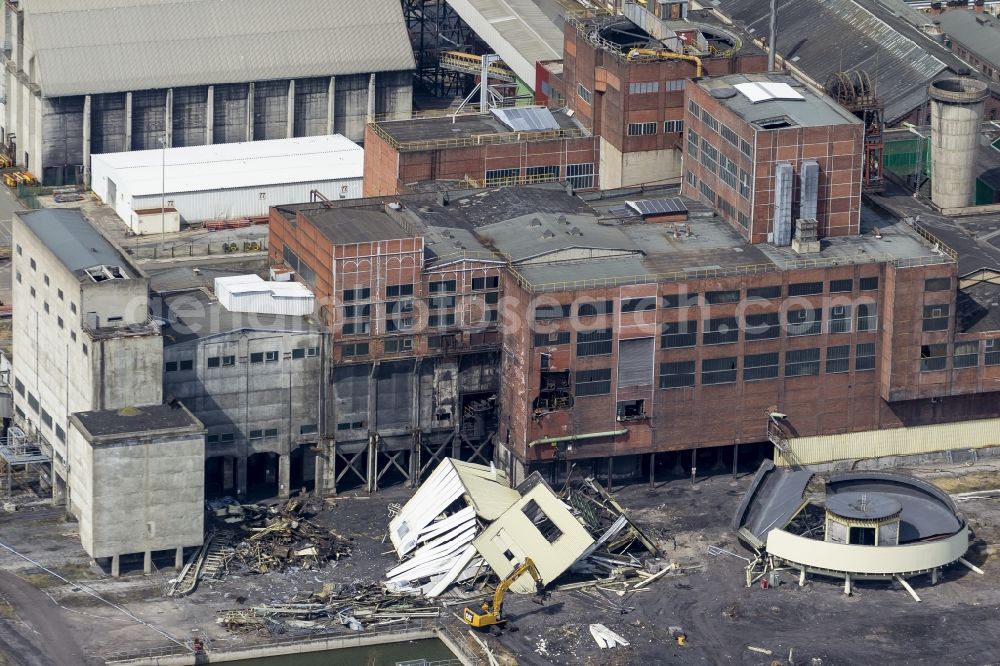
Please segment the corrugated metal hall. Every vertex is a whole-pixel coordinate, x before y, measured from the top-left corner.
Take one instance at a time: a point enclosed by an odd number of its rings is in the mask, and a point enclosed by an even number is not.
[[[6,101],[1,106],[3,142],[16,164],[32,172],[46,185],[89,183],[90,154],[334,134],[362,141],[366,122],[373,117],[408,118],[411,112],[414,57],[398,0],[370,0],[362,3],[343,0],[245,0],[226,2],[201,0],[30,0],[3,4]]]

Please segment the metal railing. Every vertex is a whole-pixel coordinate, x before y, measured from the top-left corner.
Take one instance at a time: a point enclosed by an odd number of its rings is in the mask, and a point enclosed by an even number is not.
[[[154,648],[149,648],[112,653],[105,658],[105,664],[123,664],[146,661],[160,657],[175,656],[193,654],[194,650],[190,647],[179,645],[171,645]]]
[[[903,221],[914,230],[920,236],[937,247],[942,252],[953,260],[957,261],[958,257],[958,253],[921,225],[915,219],[907,218]],[[945,262],[936,262],[939,263],[947,263]]]
[[[422,150],[492,145],[504,145],[514,143],[590,137],[591,133],[581,128],[563,128],[556,130],[551,130],[527,132],[503,132],[476,134],[460,137],[399,141],[393,137],[378,123],[372,122],[367,124],[376,135],[395,150],[400,152]]]
[[[236,655],[255,652],[262,649],[283,647],[302,643],[335,640],[344,641],[344,645],[329,649],[334,650],[349,647],[358,647],[354,643],[361,643],[364,639],[378,636],[395,635],[400,636],[400,642],[407,640],[407,636],[439,629],[436,620],[423,620],[419,619],[372,627],[360,632],[349,631],[342,627],[336,627],[327,631],[273,640],[231,648],[213,649],[212,644],[205,643],[205,652],[219,654]],[[104,659],[106,664],[124,664],[157,657],[189,654],[194,651],[189,647],[178,645],[160,647],[114,653]]]

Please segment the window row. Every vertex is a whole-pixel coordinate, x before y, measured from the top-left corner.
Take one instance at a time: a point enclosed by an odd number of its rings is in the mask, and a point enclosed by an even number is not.
[[[660,81],[640,81],[629,83],[629,94],[643,94],[656,93],[660,91]],[[685,79],[680,79],[676,80],[665,80],[663,88],[666,92],[676,92],[683,91],[685,87]]]
[[[489,187],[512,186],[527,183],[554,182],[560,180],[561,171],[559,166],[526,167],[523,177],[520,168],[512,168],[489,170],[485,172],[485,185]],[[594,168],[594,163],[566,164],[565,179],[574,189],[586,189],[595,187]],[[653,131],[648,133],[655,133],[655,122]]]
[[[972,367],[980,366],[980,346],[983,350],[983,366],[995,366],[1000,365],[1000,337],[983,340],[983,345],[977,340],[954,343],[952,358],[952,367],[956,369]],[[948,353],[947,344],[940,344],[923,345],[921,349],[920,368],[921,372],[939,371],[947,369]]]
[[[708,345],[734,343],[738,341],[741,328],[747,341],[779,338],[782,329],[781,312],[746,314],[741,321],[736,317],[722,317],[705,320],[701,344]],[[875,304],[858,304],[853,315],[851,306],[835,306],[828,309],[826,333],[851,333],[853,322],[855,331],[862,332],[872,332],[877,330],[877,309]],[[785,312],[784,328],[787,336],[820,335],[823,331],[822,309],[791,309]],[[675,348],[696,346],[699,323],[695,320],[662,323],[661,348]]]
[[[747,355],[743,357],[743,381],[747,382],[777,378],[781,375],[787,377],[820,375],[822,370],[828,374],[849,372],[851,367],[851,345],[826,347],[825,368],[821,359],[821,348],[816,348],[788,351],[784,353],[783,371],[780,364],[781,354],[777,352]],[[737,382],[739,361],[738,356],[725,358],[705,359],[701,362],[701,385],[713,385]],[[663,389],[690,387],[695,385],[697,370],[697,361],[691,360],[660,363],[660,385]],[[854,345],[854,370],[859,371],[869,371],[875,368],[875,342]]]
[[[741,290],[722,290],[717,291],[669,294],[663,295],[660,301],[664,309],[673,309],[711,305],[736,304],[741,302]],[[569,318],[573,312],[573,304],[548,304],[535,306],[534,317],[535,322]],[[581,317],[614,313],[614,300],[580,302],[576,307],[576,316]],[[620,300],[620,312],[625,313],[656,310],[657,306],[657,296],[627,298]],[[750,300],[773,300],[783,297],[783,289],[781,285],[747,288],[745,299]],[[789,285],[788,296],[823,294],[823,282],[793,284]],[[852,305],[830,307],[830,318],[849,318]],[[925,317],[947,317],[948,305],[927,307]],[[860,304],[856,307],[866,318],[876,314],[875,304]],[[877,289],[878,277],[861,279],[863,290]],[[834,289],[834,280],[831,284],[831,294]],[[839,281],[853,284],[853,280]]]

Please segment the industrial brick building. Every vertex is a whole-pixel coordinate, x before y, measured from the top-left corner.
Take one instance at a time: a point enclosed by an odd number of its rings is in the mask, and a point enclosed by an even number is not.
[[[686,90],[686,151],[683,193],[715,207],[752,243],[771,241],[784,246],[791,242],[792,222],[799,219],[816,220],[820,237],[856,235],[859,228],[864,139],[864,124],[829,98],[816,94],[785,74],[733,75],[695,80]]]
[[[33,172],[46,185],[87,182],[90,154],[283,138],[340,133],[355,141],[363,139],[365,123],[374,115],[407,118],[411,113],[413,56],[399,2],[386,0],[344,5],[306,0],[277,3],[253,0],[242,2],[111,2],[107,0],[80,0],[69,5],[58,0],[28,0],[4,3],[5,102],[3,106],[3,144],[15,163]]]
[[[970,327],[955,320],[959,294],[954,253],[917,226],[881,218],[861,220],[861,234],[824,237],[820,250],[806,254],[767,243],[748,244],[731,224],[697,202],[673,196],[675,189],[571,194],[556,185],[403,195],[273,210],[270,261],[289,267],[316,289],[331,336],[334,368],[329,406],[328,457],[338,468],[328,479],[328,490],[357,480],[375,488],[385,474],[418,482],[446,439],[458,443],[457,457],[490,456],[464,429],[484,423],[497,459],[517,480],[536,467],[558,476],[570,462],[596,473],[630,476],[648,468],[656,453],[669,452],[670,458],[767,440],[770,413],[781,412],[783,436],[829,435],[997,415],[990,384],[1000,378],[994,347],[997,336],[984,321]],[[489,420],[475,421],[483,400],[489,405]]]
[[[644,4],[625,2],[622,15],[567,18],[562,62],[538,63],[538,101],[565,104],[584,127],[599,137],[602,187],[609,188],[655,183],[676,183],[680,180],[684,111],[684,91],[689,78],[705,76],[766,71],[766,55],[750,41],[741,39],[709,10],[689,10],[686,0]]]
[[[561,110],[550,111],[544,107],[520,107],[516,109],[494,109],[492,113],[418,118],[406,121],[373,122],[367,126],[365,138],[365,196],[383,196],[419,189],[433,180],[446,187],[480,184],[488,186],[546,182],[565,180],[578,189],[599,188],[599,139],[572,117]],[[534,121],[531,125],[523,121],[526,117]]]
[[[325,449],[320,453],[327,466],[317,480],[327,490],[359,481],[371,489],[400,478],[413,482],[447,456],[488,463],[492,460],[499,386],[499,302],[502,261],[467,231],[450,224],[445,213],[440,227],[430,211],[418,217],[410,207],[395,204],[395,199],[375,200],[344,208],[341,202],[272,208],[269,247],[270,262],[290,269],[316,292],[320,317],[331,333],[331,372],[326,390]],[[436,194],[423,194],[410,199],[435,204]]]

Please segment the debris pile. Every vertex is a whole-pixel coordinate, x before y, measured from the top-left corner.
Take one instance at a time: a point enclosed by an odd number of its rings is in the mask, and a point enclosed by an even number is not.
[[[588,584],[613,582],[628,576],[640,589],[665,567],[661,562],[658,566],[648,557],[660,555],[655,543],[627,517],[621,505],[595,479],[570,478],[559,495],[535,472],[516,488],[511,488],[503,471],[446,458],[391,520],[388,533],[401,563],[387,573],[386,587],[391,590],[437,598],[455,584],[477,579],[486,572],[504,580],[528,556],[534,561],[545,586],[567,573],[590,578]],[[534,583],[523,575],[512,584],[511,591],[526,593],[534,591]]]
[[[298,500],[291,500],[282,507],[250,505],[244,505],[243,539],[234,545],[222,568],[226,572],[236,571],[262,574],[271,571],[283,572],[292,567],[303,569],[319,569],[328,561],[350,556],[351,550],[351,540],[341,536],[334,531],[323,528],[308,520],[319,511],[315,504]]]
[[[230,573],[259,574],[303,569],[314,570],[322,567],[329,561],[351,555],[352,540],[320,526],[310,520],[323,505],[318,501],[289,500],[283,505],[240,504],[230,497],[206,502],[216,524],[209,532],[203,545],[191,557],[167,591],[167,596],[182,596],[193,592],[199,580],[221,579]]]
[[[340,585],[327,584],[319,591],[291,599],[285,603],[253,606],[222,611],[216,621],[233,633],[266,633],[272,635],[286,634],[294,636],[333,632],[342,627],[352,631],[360,631],[368,628],[425,619],[437,619],[440,615],[440,608],[415,597],[388,592],[376,584]]]

